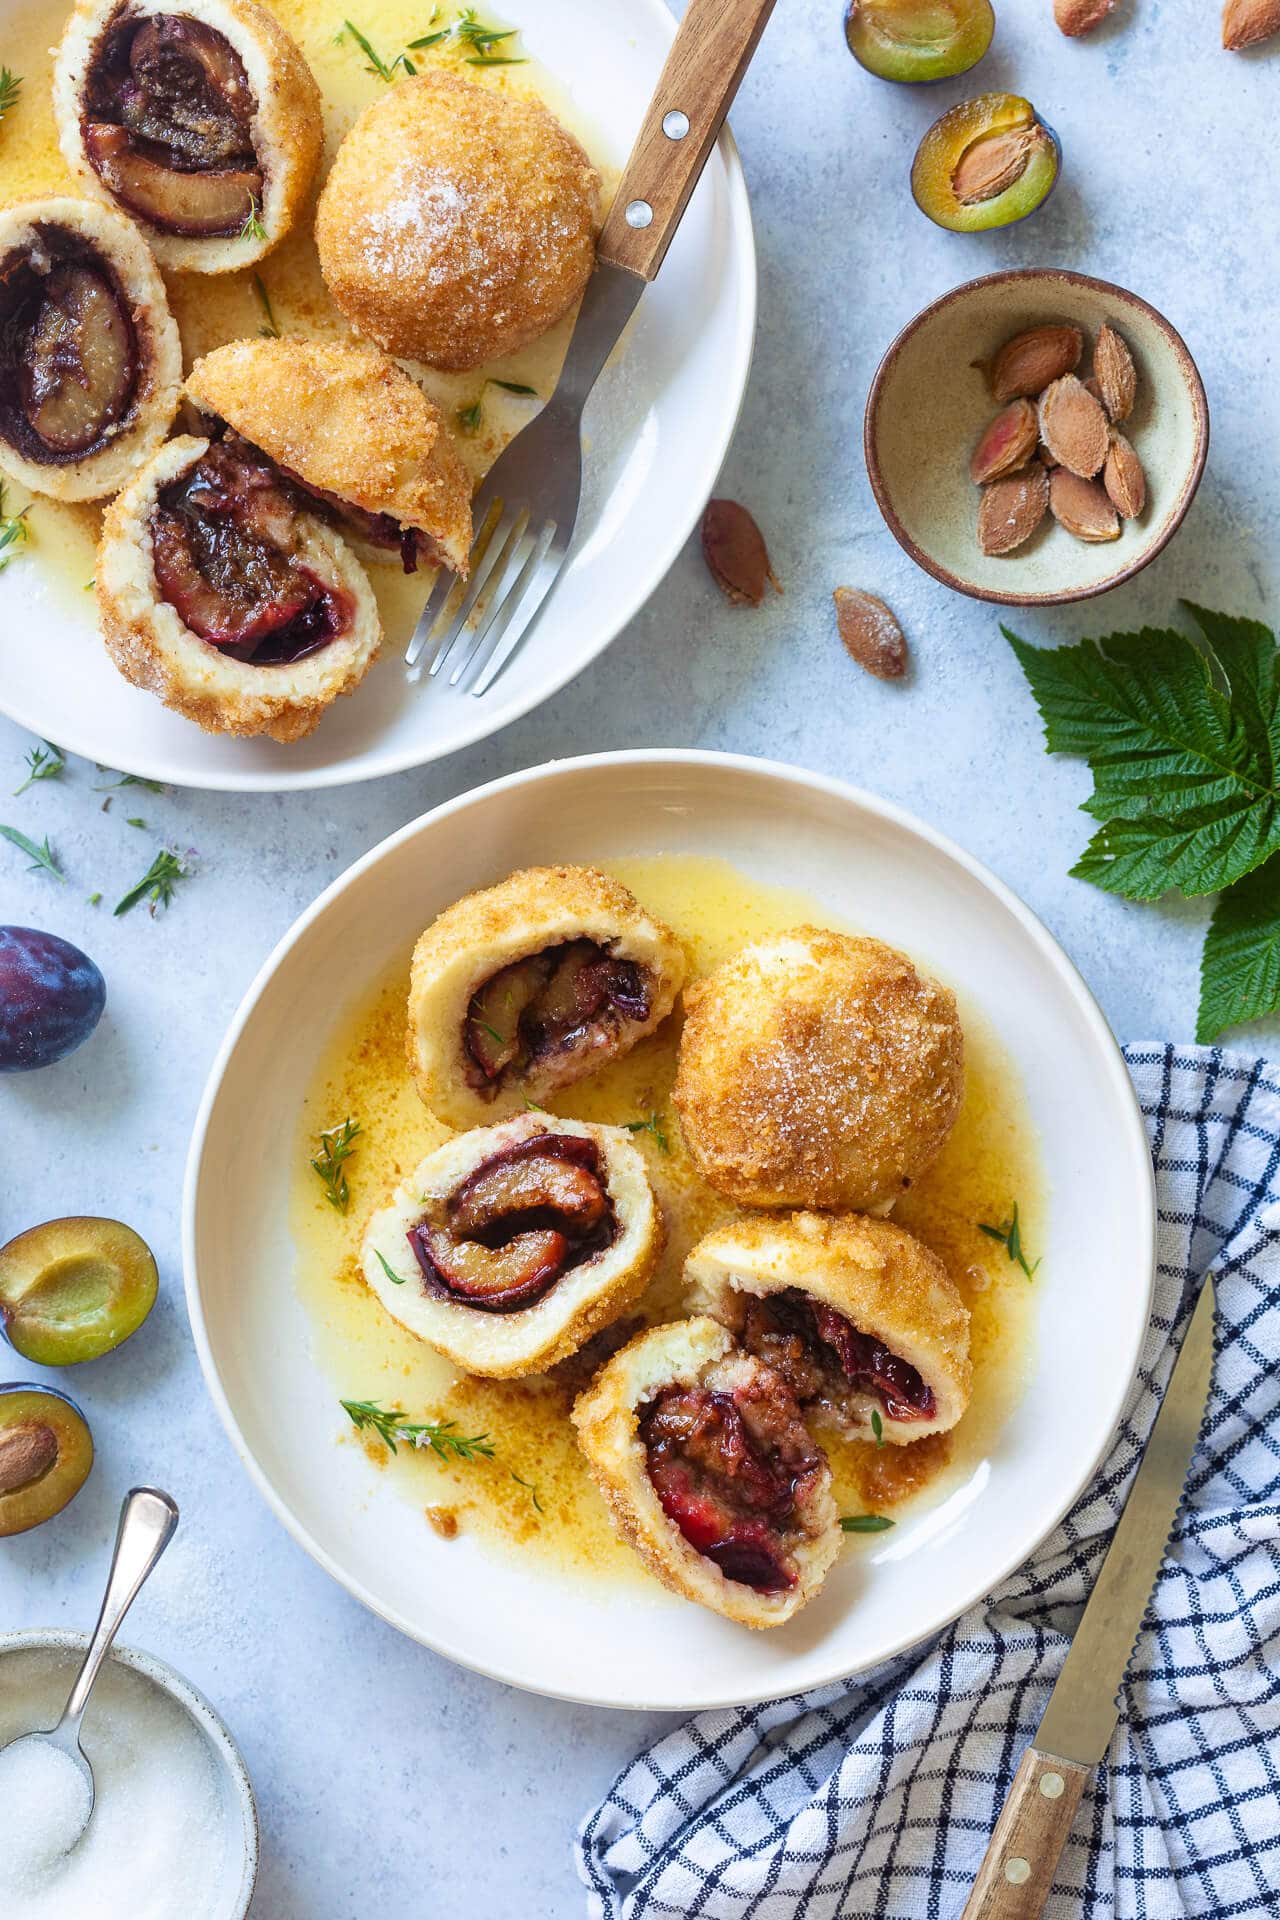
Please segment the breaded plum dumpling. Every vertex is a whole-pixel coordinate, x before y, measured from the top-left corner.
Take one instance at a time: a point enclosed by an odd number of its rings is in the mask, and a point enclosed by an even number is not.
[[[673,932],[648,914],[623,885],[596,869],[566,866],[525,869],[447,908],[422,934],[413,953],[406,1046],[410,1070],[421,1097],[447,1125],[480,1125],[543,1100],[626,1052],[668,1017],[685,976],[685,955]]]
[[[361,1257],[365,1278],[391,1315],[413,1333],[471,1373],[509,1378],[542,1370],[574,1353],[633,1304],[648,1284],[663,1243],[663,1223],[641,1155],[624,1130],[529,1113],[501,1125],[459,1134],[424,1159],[368,1223]]]
[[[957,1117],[963,1096],[963,1036],[952,992],[919,973],[908,957],[877,940],[802,927],[745,947],[688,990],[673,1098],[693,1160],[708,1183],[743,1206],[885,1211],[937,1157]]]
[[[738,1342],[785,1378],[805,1416],[826,1418],[848,1437],[903,1445],[954,1426],[968,1406],[971,1387],[968,1312],[942,1262],[907,1231],[881,1218],[803,1213],[744,1217],[712,1231],[690,1250],[685,1269],[691,1311],[712,1314]]]
[[[722,1325],[706,1316],[645,1330],[614,1356],[575,1404],[572,1416],[583,1452],[620,1532],[664,1584],[684,1596],[750,1628],[768,1628],[785,1622],[817,1592],[840,1549],[841,1537],[827,1458],[809,1432],[782,1375],[738,1347]]]
[[[435,72],[400,81],[364,111],[342,143],[320,198],[314,230],[323,276],[336,304],[357,330],[390,351],[442,369],[466,370],[515,351],[547,332],[579,298],[594,267],[600,180],[583,149],[541,103],[513,98],[452,74]]]
[[[332,524],[367,557],[401,562],[408,573],[422,562],[466,574],[472,533],[470,481],[436,406],[388,354],[352,341],[334,343],[287,336],[234,341],[197,360],[187,380],[187,394],[220,431],[223,425],[273,465],[289,486],[304,494],[311,510]]]

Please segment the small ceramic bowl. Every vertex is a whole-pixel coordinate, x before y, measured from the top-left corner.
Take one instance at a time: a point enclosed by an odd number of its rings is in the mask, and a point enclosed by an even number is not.
[[[256,1886],[259,1857],[259,1832],[254,1792],[243,1758],[224,1723],[204,1696],[175,1670],[149,1653],[116,1645],[107,1658],[133,1670],[169,1696],[195,1725],[213,1754],[231,1829],[239,1828],[242,1846],[231,1850],[231,1859],[224,1882],[217,1888],[190,1890],[207,1896],[205,1910],[213,1920],[245,1920]],[[88,1644],[87,1634],[61,1630],[26,1630],[0,1634],[0,1667],[14,1655],[44,1652],[64,1656],[68,1691]]]
[[[1064,269],[1024,269],[993,274],[961,285],[928,306],[904,328],[886,352],[870,388],[864,420],[864,454],[876,500],[893,535],[916,562],[945,585],[975,598],[1017,606],[1060,604],[1094,597],[1132,578],[1164,548],[1180,525],[1195,494],[1208,455],[1209,419],[1204,387],[1188,349],[1173,326],[1147,302],[1118,286]],[[1136,405],[1123,429],[1141,460],[1147,478],[1147,504],[1139,519],[1122,521],[1119,539],[1091,545],[1066,532],[1049,514],[1027,544],[1007,556],[984,556],[977,541],[978,489],[969,478],[968,459],[984,428],[997,411],[982,366],[1008,338],[1032,326],[1060,321],[1075,324],[1087,334],[1079,377],[1088,375],[1092,344],[1103,321],[1110,323],[1130,347],[1137,373]]]

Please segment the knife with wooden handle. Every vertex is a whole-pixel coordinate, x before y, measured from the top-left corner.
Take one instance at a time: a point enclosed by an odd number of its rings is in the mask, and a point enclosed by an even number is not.
[[[962,1915],[962,1920],[1035,1920],[1046,1903],[1085,1783],[1108,1749],[1118,1718],[1118,1696],[1181,1504],[1186,1478],[1206,1408],[1212,1372],[1215,1297],[1211,1280],[1206,1279],[1114,1536],[1031,1747],[1024,1753]]]

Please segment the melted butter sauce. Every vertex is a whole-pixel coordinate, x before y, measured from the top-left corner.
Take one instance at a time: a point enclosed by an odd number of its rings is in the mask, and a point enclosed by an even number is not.
[[[230,275],[166,273],[166,286],[182,340],[185,369],[220,343],[259,335],[266,319],[255,278],[260,278],[280,332],[341,340],[351,332],[324,287],[312,235],[315,200],[342,139],[361,112],[387,89],[343,27],[343,0],[320,6],[313,0],[262,0],[302,48],[324,101],[325,146],[312,195],[289,236],[253,269]],[[83,197],[60,152],[51,100],[53,57],[69,8],[27,3],[6,13],[3,62],[23,79],[19,103],[0,124],[0,205],[54,193]],[[546,335],[518,353],[470,373],[446,374],[409,361],[402,362],[439,406],[466,466],[478,483],[511,438],[535,415],[539,402],[486,383],[493,378],[528,387],[545,400],[555,388],[576,315],[571,313]],[[21,556],[46,578],[68,614],[84,619],[103,510],[98,504],[68,505],[37,497],[27,518],[32,540]],[[486,69],[466,65],[466,48],[446,43],[411,57],[420,73],[434,66],[511,95],[540,99],[579,140],[601,174],[605,208],[618,180],[617,155],[555,76],[516,45],[522,65]],[[367,568],[382,612],[385,660],[402,652],[430,588],[431,572],[404,576],[397,566],[373,563]],[[387,64],[414,38],[427,33],[432,6],[396,0],[373,0],[360,8],[357,24]],[[32,500],[25,490],[9,484],[6,511],[15,512]],[[475,431],[465,433],[458,418],[480,402],[480,419]],[[446,4],[437,8],[434,29],[449,25],[460,9]],[[476,9],[484,24],[509,25],[493,8]]]
[[[460,1374],[392,1319],[362,1280],[358,1253],[367,1219],[424,1154],[450,1136],[419,1101],[403,1065],[408,952],[334,1029],[304,1101],[294,1153],[291,1223],[297,1249],[297,1287],[312,1324],[314,1357],[339,1397],[402,1407],[411,1419],[453,1419],[464,1434],[489,1434],[496,1458],[449,1465],[402,1447],[393,1457],[376,1437],[343,1436],[397,1483],[437,1529],[456,1524],[497,1548],[515,1547],[577,1577],[648,1581],[639,1563],[617,1539],[576,1446],[568,1419],[573,1390],[556,1378],[487,1382]],[[1015,1199],[1033,1256],[1047,1217],[1036,1147],[1016,1072],[995,1036],[962,1007],[967,1049],[966,1095],[960,1119],[942,1155],[894,1214],[942,1258],[971,1311],[975,1379],[972,1405],[955,1431],[900,1448],[842,1441],[825,1432],[841,1513],[893,1513],[914,1496],[936,1497],[969,1475],[988,1452],[1020,1392],[1031,1338],[1035,1288],[976,1223],[1005,1221]],[[679,1033],[678,1015],[625,1058],[553,1102],[559,1114],[625,1126],[656,1113],[668,1152],[649,1130],[635,1133],[669,1227],[665,1256],[638,1311],[654,1323],[680,1316],[684,1255],[699,1237],[735,1211],[703,1183],[690,1164],[669,1099]],[[662,855],[611,862],[609,870],[682,937],[695,974],[704,973],[747,941],[805,922],[840,926],[818,900],[762,885],[718,860]],[[352,1202],[345,1218],[332,1209],[308,1163],[319,1133],[350,1115],[361,1120],[359,1151],[348,1164]]]

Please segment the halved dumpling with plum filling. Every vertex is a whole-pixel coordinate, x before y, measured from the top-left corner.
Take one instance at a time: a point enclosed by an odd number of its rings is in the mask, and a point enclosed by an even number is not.
[[[106,650],[123,675],[208,731],[292,741],[312,731],[332,701],[358,685],[377,654],[381,633],[376,603],[364,572],[336,533],[316,519],[271,469],[244,452],[185,435],[167,443],[113,503],[105,519],[94,582]]]
[[[686,959],[675,935],[643,909],[626,887],[596,869],[563,866],[521,870],[489,889],[468,895],[443,912],[422,934],[414,951],[408,1011],[407,1057],[418,1092],[441,1120],[451,1125],[474,1125],[544,1099],[625,1053],[666,1019],[685,979]]]
[[[227,272],[254,263],[288,231],[302,206],[322,150],[323,124],[320,91],[300,49],[268,11],[251,0],[79,0],[67,22],[55,61],[53,98],[63,156],[83,187],[117,205],[141,226],[163,267],[201,272]]]
[[[968,1312],[941,1261],[906,1230],[876,1217],[805,1213],[748,1216],[714,1230],[693,1247],[685,1265],[690,1307],[713,1316],[746,1349],[784,1376],[806,1417],[828,1420],[847,1437],[902,1445],[955,1426],[968,1404],[971,1386]]]
[[[631,1306],[648,1284],[663,1243],[663,1224],[640,1153],[623,1130],[530,1113],[502,1125],[468,1131],[428,1155],[369,1222],[362,1247],[363,1276],[394,1318],[469,1373],[510,1378],[542,1370],[569,1356]]]
[[[817,1592],[840,1550],[842,1540],[827,1458],[808,1430],[795,1398],[782,1375],[740,1347],[716,1320],[703,1316],[642,1332],[608,1362],[572,1410],[580,1444],[619,1530],[666,1586],[749,1628],[766,1628],[786,1621]]]
[[[68,501],[99,499],[120,489],[159,446],[172,423],[181,396],[181,346],[161,276],[135,228],[119,214],[85,201],[56,197],[22,203],[0,212],[0,467],[33,492]]]

